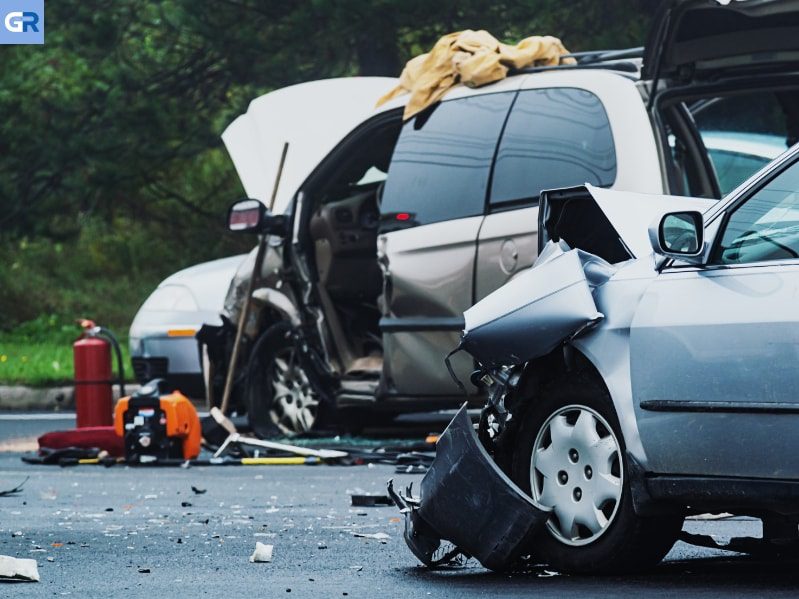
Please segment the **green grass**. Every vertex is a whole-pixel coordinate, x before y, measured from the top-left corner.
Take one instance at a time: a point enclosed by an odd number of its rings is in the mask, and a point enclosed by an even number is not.
[[[7,385],[20,384],[39,387],[71,384],[74,375],[72,344],[80,333],[80,328],[64,319],[56,316],[46,316],[27,322],[8,332],[0,332],[0,384]],[[122,351],[126,377],[130,379],[132,375],[126,334],[119,338]],[[112,371],[116,374],[116,362],[114,358]]]
[[[39,343],[10,342],[0,339],[0,384],[23,384],[33,386],[46,386],[62,384],[66,384],[73,379],[73,364],[72,349],[70,345],[43,342]]]

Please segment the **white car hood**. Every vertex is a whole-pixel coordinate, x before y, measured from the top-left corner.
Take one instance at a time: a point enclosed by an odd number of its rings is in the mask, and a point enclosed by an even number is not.
[[[541,248],[550,239],[563,239],[572,247],[597,255],[614,264],[633,257],[638,259],[653,253],[648,234],[648,228],[654,221],[666,213],[684,210],[695,210],[705,212],[716,204],[717,200],[610,190],[586,184],[578,187],[541,192],[540,231]]]
[[[230,155],[247,195],[269,205],[284,142],[290,143],[273,211],[277,214],[284,213],[291,199],[308,176],[325,156],[348,134],[362,122],[374,114],[387,110],[389,105],[375,110],[376,101],[397,84],[397,79],[378,77],[356,77],[314,81],[283,88],[261,96],[251,102],[247,111],[235,119],[223,132],[222,139]]]
[[[639,258],[653,252],[647,228],[657,219],[668,213],[689,210],[706,211],[716,204],[717,200],[702,198],[624,192],[596,187],[586,184],[588,191],[618,232],[620,236],[636,257]]]

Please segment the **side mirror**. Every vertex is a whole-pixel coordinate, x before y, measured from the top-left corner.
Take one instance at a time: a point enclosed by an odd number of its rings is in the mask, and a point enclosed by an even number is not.
[[[704,227],[702,214],[697,211],[684,211],[665,214],[660,220],[657,226],[651,226],[649,230],[650,241],[655,252],[663,256],[693,262],[701,258],[704,252]]]
[[[228,228],[231,232],[281,235],[285,235],[285,217],[281,215],[274,215],[257,199],[245,199],[236,202],[229,207],[227,220]]]

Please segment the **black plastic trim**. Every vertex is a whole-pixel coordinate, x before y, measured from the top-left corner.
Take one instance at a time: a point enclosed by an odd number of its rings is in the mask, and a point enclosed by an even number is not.
[[[795,403],[773,402],[747,402],[725,401],[704,401],[700,402],[677,400],[648,400],[640,402],[641,410],[660,412],[691,412],[720,413],[751,413],[774,414],[799,414],[799,404]]]
[[[385,317],[380,319],[379,324],[380,330],[387,333],[396,332],[439,331],[459,331],[463,330],[465,323],[463,317],[403,317],[397,318]]]
[[[751,513],[774,512],[789,514],[799,513],[799,480],[785,479],[766,479],[754,478],[678,475],[650,475],[646,480],[646,486],[653,499],[670,503],[675,503],[698,509],[721,509],[727,511],[737,510]]]

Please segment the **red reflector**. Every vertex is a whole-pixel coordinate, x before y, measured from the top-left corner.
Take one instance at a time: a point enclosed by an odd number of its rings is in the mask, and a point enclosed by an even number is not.
[[[396,220],[401,221],[406,221],[410,220],[411,216],[409,213],[401,212],[403,213],[397,213],[396,216]]]

